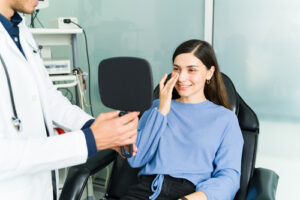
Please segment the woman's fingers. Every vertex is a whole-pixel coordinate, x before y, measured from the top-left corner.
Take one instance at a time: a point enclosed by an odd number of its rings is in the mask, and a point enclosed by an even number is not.
[[[169,113],[171,104],[172,95],[172,91],[178,78],[178,74],[175,74],[175,75],[171,77],[171,79],[167,81],[166,85],[164,85],[165,80],[166,82],[167,75],[166,75],[161,79],[160,84],[159,106],[158,110],[164,115],[166,116]]]
[[[160,92],[164,87],[164,84],[168,76],[169,75],[165,74],[159,83]]]
[[[167,89],[165,90],[172,91],[176,83],[178,78],[178,74],[176,73],[167,83],[165,87]]]
[[[168,91],[173,89],[178,78],[178,74],[177,73],[169,79],[165,85],[164,84],[168,76],[167,74],[164,75],[159,84],[160,91],[164,90],[164,89]]]

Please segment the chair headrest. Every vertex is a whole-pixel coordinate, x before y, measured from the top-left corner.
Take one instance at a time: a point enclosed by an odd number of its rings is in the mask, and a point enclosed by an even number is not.
[[[238,94],[239,98],[239,109],[238,118],[241,129],[254,132],[259,133],[259,121],[256,114],[255,113],[245,102]]]
[[[257,117],[255,113],[245,102],[240,96],[236,90],[233,84],[233,83],[228,76],[223,73],[222,74],[222,78],[226,88],[229,101],[231,109],[237,115],[241,129],[244,130],[259,132],[259,122]]]
[[[237,94],[236,90],[231,80],[228,76],[223,73],[222,72],[222,77],[224,84],[226,88],[228,98],[231,110],[237,115],[238,115],[239,111],[239,98]]]

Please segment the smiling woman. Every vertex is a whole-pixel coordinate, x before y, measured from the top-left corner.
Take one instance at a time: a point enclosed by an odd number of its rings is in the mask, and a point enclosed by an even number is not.
[[[155,100],[152,107],[142,115],[138,128],[138,136],[136,144],[139,150],[135,156],[127,160],[132,167],[141,167],[139,183],[131,187],[127,195],[121,200],[154,199],[187,199],[191,200],[224,199],[233,199],[240,185],[240,171],[243,140],[240,128],[235,114],[229,110],[227,95],[213,49],[207,42],[199,40],[190,40],[181,44],[175,51],[173,55],[173,67],[172,76],[166,84],[167,74],[162,78],[159,84],[160,90],[159,100]],[[178,98],[172,99],[173,89],[177,92]]]
[[[200,102],[206,100],[204,93],[204,89],[206,81],[209,82],[214,72],[214,65],[208,70],[203,63],[196,57],[191,53],[185,53],[177,56],[174,61],[174,65],[173,69],[172,76],[178,74],[178,79],[175,87],[180,96],[179,101],[186,103],[195,103]]]
[[[172,75],[179,73],[178,81],[175,85],[176,91],[179,93],[180,97],[178,100],[183,102],[190,103],[195,103],[208,99],[216,104],[221,105],[229,109],[226,91],[222,79],[220,72],[219,66],[212,46],[208,43],[204,41],[198,40],[190,40],[181,44],[175,51],[173,55],[173,61],[174,65]]]

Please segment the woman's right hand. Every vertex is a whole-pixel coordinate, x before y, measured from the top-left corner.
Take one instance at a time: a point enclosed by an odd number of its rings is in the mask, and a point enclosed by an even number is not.
[[[177,73],[165,84],[164,84],[166,80],[168,75],[166,74],[164,75],[159,84],[160,91],[159,100],[159,106],[158,110],[165,116],[169,113],[171,105],[172,93],[174,87],[177,81],[179,75]]]

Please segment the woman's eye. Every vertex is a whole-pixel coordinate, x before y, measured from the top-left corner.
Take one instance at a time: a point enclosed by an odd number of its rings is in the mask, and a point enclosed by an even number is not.
[[[179,68],[174,67],[173,70],[174,71],[179,71]]]
[[[189,72],[195,72],[197,70],[193,69],[189,69]]]

